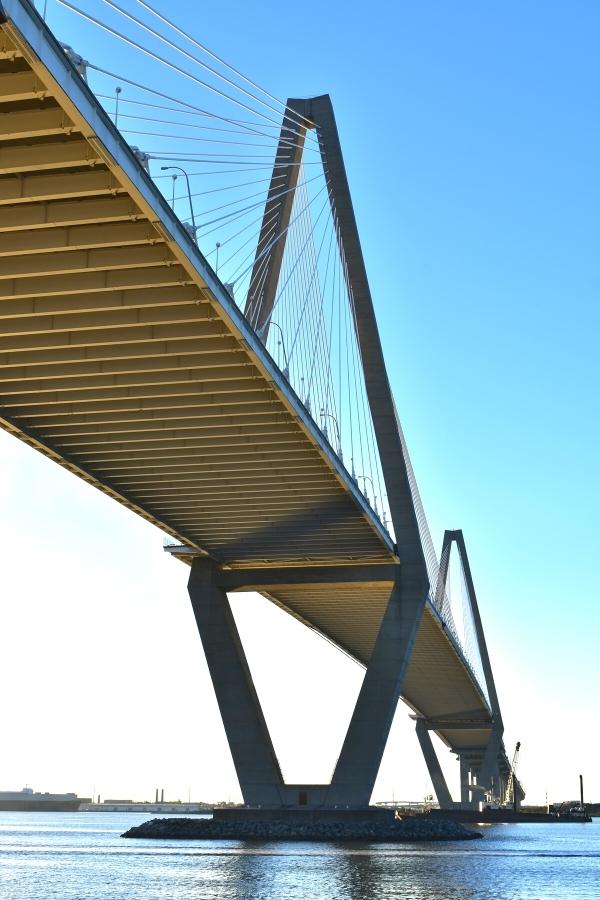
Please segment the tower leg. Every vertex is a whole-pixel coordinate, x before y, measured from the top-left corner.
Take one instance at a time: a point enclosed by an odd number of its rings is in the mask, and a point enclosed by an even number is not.
[[[227,597],[226,593],[214,583],[214,564],[206,558],[196,558],[193,562],[188,587],[193,609],[243,797],[246,805],[280,805],[283,779]]]
[[[416,719],[416,732],[436,795],[440,809],[449,809],[453,808],[454,804],[443,773],[426,725],[422,719]]]
[[[426,601],[426,591],[402,583],[402,566],[398,566],[396,579],[346,735],[329,790],[329,800],[331,804],[354,806],[368,806],[371,796],[402,687]]]

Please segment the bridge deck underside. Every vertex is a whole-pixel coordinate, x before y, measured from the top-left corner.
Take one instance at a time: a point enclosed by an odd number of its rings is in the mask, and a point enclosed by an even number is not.
[[[51,39],[40,31],[28,39],[9,21],[0,30],[0,425],[188,545],[231,567],[396,561],[393,545],[231,300],[181,228],[149,178],[136,165],[126,145]],[[264,593],[357,659],[367,663],[390,591],[380,585],[355,589],[279,589]],[[431,611],[425,613],[406,681],[405,700],[423,715],[481,709],[482,701],[466,668]],[[21,6],[20,16],[33,16]]]
[[[156,198],[158,215],[83,116],[37,58],[4,34],[0,48],[0,412],[5,427],[114,496],[166,530],[221,561],[232,563],[393,558],[392,546],[375,519],[314,438],[298,406],[276,385],[261,356],[251,351],[242,329],[209,288],[197,267],[205,262],[193,246],[184,250],[170,234],[169,209],[139,167],[139,177]],[[122,140],[107,119],[101,123],[123,147]],[[240,326],[247,326],[232,301]]]
[[[473,677],[457,654],[456,649],[433,609],[428,605],[422,619],[403,685],[403,699],[417,713],[429,719],[458,720],[456,729],[448,726],[434,729],[445,742],[455,750],[485,747],[489,739],[491,723],[489,709],[474,683]],[[377,584],[280,585],[261,591],[270,599],[316,630],[361,663],[368,665],[393,584],[381,582]],[[486,723],[480,728],[474,728],[472,721]]]

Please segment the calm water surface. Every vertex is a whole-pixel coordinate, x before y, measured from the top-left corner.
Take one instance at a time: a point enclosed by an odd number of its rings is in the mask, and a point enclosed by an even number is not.
[[[396,845],[221,842],[122,841],[120,833],[149,816],[106,813],[0,813],[0,899],[5,900],[143,900],[323,900],[432,900],[592,900],[600,900],[600,819],[591,824],[501,825],[484,828],[484,841]]]

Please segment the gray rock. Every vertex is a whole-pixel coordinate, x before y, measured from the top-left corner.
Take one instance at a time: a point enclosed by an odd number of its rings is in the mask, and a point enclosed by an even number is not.
[[[283,820],[253,821],[216,821],[212,819],[173,818],[163,819],[154,819],[129,829],[121,836],[127,838],[194,840],[227,839],[242,840],[335,841],[416,842],[414,841],[466,840],[482,838],[481,833],[466,828],[458,822],[440,819],[433,820],[417,817],[387,822],[355,821],[296,823]]]

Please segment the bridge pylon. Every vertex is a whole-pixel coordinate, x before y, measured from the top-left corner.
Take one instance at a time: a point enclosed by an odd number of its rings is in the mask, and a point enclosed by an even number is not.
[[[314,807],[366,807],[369,803],[418,629],[422,608],[407,603],[402,596],[402,567],[398,565],[361,565],[227,570],[202,557],[193,559],[188,588],[244,801],[249,806]],[[284,782],[229,604],[226,592],[256,590],[268,595],[299,588],[313,591],[344,588],[359,593],[376,584],[390,596],[335,770],[329,784],[288,784]]]
[[[485,676],[477,675],[466,656],[444,599],[444,553],[440,576],[388,379],[333,110],[329,96],[287,101],[244,316],[232,289],[242,278],[223,284],[130,145],[29,0],[0,0],[0,109],[4,123],[1,206],[7,206],[0,250],[3,269],[0,292],[0,426],[180,542],[171,552],[192,565],[189,592],[245,802],[258,806],[365,806],[369,801],[398,701],[402,696],[418,716],[417,731],[442,803],[450,802],[432,752],[429,731],[433,730],[463,759],[465,804],[492,780],[508,778],[501,720],[471,580],[469,594]],[[345,465],[340,434],[335,448],[310,410],[310,397],[275,360],[266,345],[272,315],[286,261],[284,251],[306,131],[314,131],[325,179],[323,205],[331,211],[330,246],[339,250],[337,283],[359,373],[361,411],[377,474],[381,469],[395,538],[378,512],[373,477]],[[226,594],[234,590],[255,590],[330,640],[367,669],[331,782],[326,785],[285,785]],[[373,504],[357,482],[371,477]],[[347,380],[348,407],[357,399]],[[315,260],[308,287],[320,268]],[[336,418],[324,408],[325,422]]]
[[[328,785],[285,785],[228,604],[225,591],[255,587],[267,596],[279,596],[294,578],[321,590],[334,578],[360,592],[364,566],[303,566],[278,572],[271,568],[227,574],[216,564],[200,558],[193,561],[189,589],[244,800],[249,805],[368,806],[425,609],[434,606],[446,589],[450,548],[456,542],[465,576],[489,701],[482,700],[483,710],[430,718],[417,716],[417,735],[441,808],[474,808],[500,779],[498,760],[502,753],[502,721],[462,532],[445,532],[441,565],[432,582],[431,553],[423,541],[423,515],[387,373],[336,124],[330,97],[288,99],[254,262],[255,273],[244,313],[266,346],[281,273],[301,158],[308,130],[316,130],[338,246],[346,267],[366,390],[395,535],[398,562],[390,578],[389,566],[370,566],[369,579],[389,581],[388,593],[378,633],[366,666],[366,673],[331,781]],[[461,799],[453,801],[429,735],[429,730],[472,729],[480,741],[472,748],[461,747]],[[275,216],[279,238],[275,244],[270,237]],[[480,748],[482,730],[490,735],[483,753]],[[215,614],[206,618],[211,603]]]

